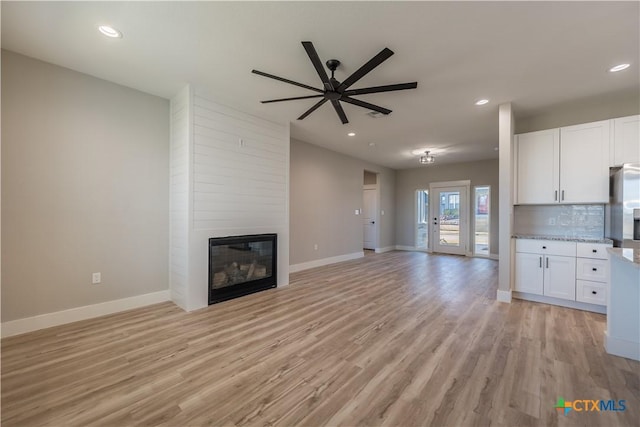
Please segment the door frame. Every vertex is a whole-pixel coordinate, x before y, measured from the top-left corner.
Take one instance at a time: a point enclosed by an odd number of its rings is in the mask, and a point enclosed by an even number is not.
[[[374,206],[374,211],[372,216],[375,222],[374,227],[373,237],[374,241],[373,240],[374,251],[378,250],[379,246],[379,220],[378,215],[379,193],[377,184],[368,184],[363,186],[362,192],[363,198],[363,208],[364,206],[364,190],[373,190],[375,195]],[[361,217],[364,222],[364,212],[360,212],[363,214]],[[364,247],[364,235],[362,236],[363,242],[363,249]]]
[[[442,188],[451,187],[465,187],[466,193],[465,201],[466,205],[466,215],[465,213],[467,228],[466,226],[465,247],[462,254],[469,257],[474,253],[470,249],[470,245],[471,237],[470,239],[471,221],[471,191],[470,193],[471,184],[471,180],[459,180],[457,181],[453,181],[433,182],[429,184],[429,188],[430,202],[433,200],[433,196],[435,192]],[[439,208],[439,203],[430,203],[429,208],[430,218],[440,215],[436,215],[436,209]],[[430,252],[436,252],[434,245],[435,238],[431,235],[428,244]]]

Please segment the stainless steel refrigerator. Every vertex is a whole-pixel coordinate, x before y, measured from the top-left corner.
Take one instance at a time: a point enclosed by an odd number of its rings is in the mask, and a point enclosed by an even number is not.
[[[610,194],[610,231],[609,236],[614,242],[614,246],[640,249],[640,163],[624,164],[622,168],[611,169]]]

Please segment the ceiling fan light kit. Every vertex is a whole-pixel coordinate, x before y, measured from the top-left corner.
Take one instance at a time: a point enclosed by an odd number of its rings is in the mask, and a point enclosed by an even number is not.
[[[334,76],[335,70],[340,66],[340,61],[336,59],[326,60],[326,66],[331,72],[331,77],[329,78],[311,41],[303,41],[302,44],[323,84],[323,89],[313,87],[284,78],[253,69],[252,73],[304,88],[319,93],[314,95],[266,100],[260,102],[267,103],[316,98],[322,98],[315,104],[301,115],[297,120],[302,120],[329,100],[342,123],[345,124],[349,122],[340,102],[344,102],[386,115],[392,112],[392,110],[354,98],[351,96],[400,90],[413,89],[417,88],[417,82],[404,83],[355,89],[349,89],[351,86],[395,53],[389,49],[385,48],[342,82],[338,81]]]

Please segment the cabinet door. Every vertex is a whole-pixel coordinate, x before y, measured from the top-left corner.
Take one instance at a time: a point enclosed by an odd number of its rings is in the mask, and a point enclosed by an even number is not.
[[[609,120],[561,128],[560,133],[560,203],[609,203],[609,161]]]
[[[516,204],[542,204],[558,202],[559,164],[559,129],[548,130],[516,135],[517,165],[517,183]]]
[[[570,300],[575,300],[576,294],[576,257],[554,256],[550,256],[545,256],[544,263],[544,295],[552,297]]]
[[[612,142],[613,150],[613,158],[611,166],[620,166],[626,163],[636,163],[640,162],[640,115],[619,118],[611,120],[613,140]]]
[[[528,253],[516,253],[515,260],[515,291],[541,295],[543,294],[543,255]]]

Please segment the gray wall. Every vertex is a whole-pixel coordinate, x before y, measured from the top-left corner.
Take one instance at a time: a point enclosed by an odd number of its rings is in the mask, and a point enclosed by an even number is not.
[[[2,51],[2,322],[168,289],[169,101],[11,52]],[[91,285],[91,272],[102,272],[102,285]]]
[[[378,247],[383,248],[395,245],[395,170],[372,164],[303,142],[291,139],[290,163],[290,265],[362,251],[363,241],[362,217],[354,214],[355,209],[362,209],[364,170],[377,173],[377,183],[380,195],[379,210],[385,210],[385,215],[379,217],[380,232]],[[318,244],[318,250],[314,250],[314,244]]]
[[[597,121],[640,114],[640,93],[633,92],[614,92],[598,96],[584,98],[560,104],[546,108],[544,113],[531,116],[519,116],[516,109],[515,113],[516,119],[515,130],[516,134],[592,122]]]
[[[428,189],[430,183],[448,181],[471,180],[471,193],[476,185],[491,185],[490,213],[491,217],[490,228],[490,254],[498,254],[498,159],[482,161],[440,165],[436,164],[412,169],[400,170],[396,172],[396,213],[397,221],[396,230],[397,246],[415,246],[415,190],[420,189]],[[469,239],[473,231],[471,226]]]

